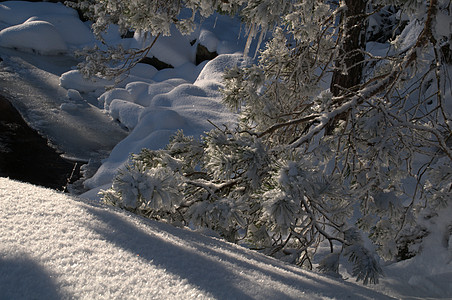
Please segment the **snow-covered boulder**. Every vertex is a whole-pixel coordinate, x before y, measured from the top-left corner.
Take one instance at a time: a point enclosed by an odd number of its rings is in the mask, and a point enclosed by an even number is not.
[[[122,88],[116,88],[107,91],[101,95],[98,99],[100,106],[102,107],[106,110],[108,110],[111,102],[115,99],[119,99],[131,102],[134,102],[134,98],[132,96],[126,89]]]
[[[6,28],[0,31],[0,47],[12,48],[27,52],[31,52],[46,55],[54,55],[66,52],[68,48],[66,43],[54,25],[45,21],[31,21]]]
[[[130,130],[136,127],[139,117],[141,113],[144,109],[143,107],[137,104],[122,100],[118,99],[114,99],[111,103],[109,108],[109,112],[110,116],[117,120],[124,126]]]
[[[223,81],[223,76],[226,69],[246,63],[244,60],[243,56],[240,52],[239,54],[223,54],[218,56],[212,60],[207,63],[199,74],[194,84],[195,85],[201,87],[205,87],[210,89],[214,89],[214,87],[210,87],[211,84],[217,85]]]
[[[178,31],[172,28],[171,32],[171,36],[160,36],[147,55],[149,58],[154,57],[163,62],[176,68],[188,62],[195,62],[195,48],[190,45],[190,41]],[[132,48],[142,48],[148,46],[153,42],[154,38],[141,33],[135,32],[134,39],[131,45]]]
[[[66,89],[73,89],[83,93],[96,92],[101,91],[100,93],[104,92],[106,86],[113,84],[113,81],[106,80],[101,78],[93,78],[87,79],[83,77],[79,70],[72,70],[62,74],[60,78],[60,86]]]
[[[50,23],[55,26],[55,27],[62,37],[65,42],[69,44],[76,45],[92,44],[95,40],[94,36],[89,27],[85,24],[77,17],[58,15],[52,14],[54,15],[48,15],[34,16],[28,19],[24,22],[26,23],[34,21],[45,21]]]

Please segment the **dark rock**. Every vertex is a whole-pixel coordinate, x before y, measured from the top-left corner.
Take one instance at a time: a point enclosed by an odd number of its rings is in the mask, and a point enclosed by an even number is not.
[[[133,38],[134,36],[134,31],[128,30],[126,32],[121,35],[121,38],[125,39],[129,38]]]
[[[171,65],[161,61],[154,56],[152,57],[145,57],[141,59],[140,59],[138,63],[142,63],[147,64],[154,66],[157,70],[160,70],[168,68],[175,68]]]
[[[211,52],[204,46],[200,44],[197,45],[196,58],[196,65],[198,65],[204,61],[207,60],[211,60],[218,56],[218,54],[216,51],[212,52]]]

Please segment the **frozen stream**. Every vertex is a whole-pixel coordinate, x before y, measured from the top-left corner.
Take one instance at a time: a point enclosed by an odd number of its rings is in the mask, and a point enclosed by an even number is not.
[[[68,99],[67,90],[59,86],[59,76],[74,67],[78,61],[70,57],[60,56],[44,56],[20,52],[0,47],[0,56],[3,60],[0,64],[0,93],[7,98],[20,113],[29,126],[36,130],[42,135],[59,151],[66,157],[79,161],[98,160],[106,156],[117,143],[126,137],[127,132],[123,129],[107,115],[95,106],[96,102],[95,97],[82,95],[83,99]]]

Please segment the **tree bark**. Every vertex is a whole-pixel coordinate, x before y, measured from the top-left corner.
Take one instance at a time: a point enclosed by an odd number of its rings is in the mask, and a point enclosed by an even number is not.
[[[364,55],[362,51],[365,49],[365,36],[366,10],[367,2],[363,0],[344,0],[347,8],[342,17],[343,26],[339,52],[339,56],[335,63],[335,69],[333,73],[330,89],[334,96],[344,95],[349,90],[356,90],[362,79]]]
[[[365,50],[366,9],[367,3],[365,0],[344,0],[347,7],[341,18],[342,28],[339,34],[339,44],[340,48],[338,57],[335,62],[335,67],[333,72],[330,90],[335,97],[345,95],[358,90],[363,76],[364,57],[363,50]],[[328,124],[325,129],[327,135],[331,135],[339,120],[346,119],[348,112],[344,112],[343,114],[339,115]],[[340,105],[343,103],[336,103]]]

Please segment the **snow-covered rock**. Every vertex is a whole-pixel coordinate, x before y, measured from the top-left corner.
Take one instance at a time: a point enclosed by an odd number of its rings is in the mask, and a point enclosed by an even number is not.
[[[60,34],[63,39],[67,44],[76,45],[81,45],[90,44],[94,43],[95,39],[93,34],[88,26],[81,21],[78,17],[70,17],[62,15],[57,15],[54,14],[50,15],[46,15],[34,16],[29,18],[24,23],[35,21],[45,21],[54,25],[56,29]],[[39,35],[42,33],[38,32],[36,33]]]
[[[142,106],[126,101],[118,99],[114,99],[110,104],[109,109],[109,114],[115,119],[116,119],[124,126],[128,129],[131,130],[136,127],[139,119],[140,114],[144,109]]]
[[[66,52],[68,48],[66,43],[57,29],[51,23],[44,21],[29,21],[24,23],[6,28],[0,31],[0,46],[3,47],[17,49],[23,51],[36,53],[44,55],[54,55]]]
[[[113,85],[113,81],[107,80],[100,78],[92,78],[88,79],[84,78],[80,71],[76,70],[71,70],[61,75],[60,79],[60,83],[61,87],[68,89],[73,89],[83,93],[95,92],[96,91],[102,94],[105,90],[105,86]]]

